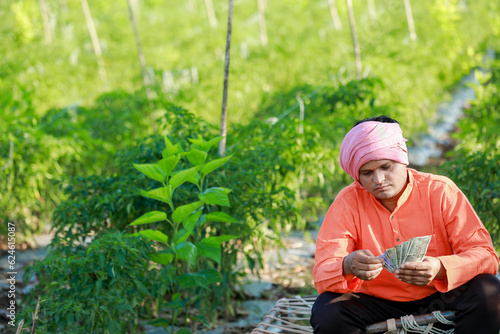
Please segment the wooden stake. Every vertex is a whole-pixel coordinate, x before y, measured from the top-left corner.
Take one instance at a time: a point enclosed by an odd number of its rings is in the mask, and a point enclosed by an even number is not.
[[[143,81],[146,90],[146,94],[149,101],[153,100],[153,95],[150,88],[150,81],[147,72],[145,56],[144,55],[140,38],[138,31],[137,25],[131,2],[131,0],[127,0],[129,12],[129,17],[131,22],[138,51],[139,62],[140,64]]]
[[[23,329],[24,323],[24,319],[22,319],[18,325],[16,332],[16,334],[21,334],[21,333]]]
[[[223,96],[220,134],[223,138],[219,143],[219,152],[220,156],[225,156],[226,145],[227,125],[227,98],[229,69],[230,59],[230,52],[231,40],[232,26],[233,4],[233,0],[229,0],[228,11],[228,24],[227,31],[226,48],[224,70]]]
[[[300,95],[300,93],[299,92],[296,96],[296,98],[299,104],[299,112],[300,110],[299,119],[300,121],[299,126],[299,133],[302,134],[303,134],[303,123],[305,115],[305,109],[304,102]]]
[[[40,7],[42,19],[44,30],[45,44],[48,45],[52,43],[52,35],[50,26],[49,13],[49,8],[48,4],[46,0],[39,0]]]
[[[377,18],[376,8],[375,1],[376,0],[368,0],[368,10],[370,18],[374,20],[375,19]]]
[[[328,2],[329,8],[333,23],[335,29],[338,30],[342,29],[342,24],[339,16],[338,11],[335,4],[335,0],[328,0]]]
[[[212,0],[205,0],[205,4],[209,21],[210,25],[212,28],[216,28],[218,24],[216,17],[214,8]]]
[[[91,38],[92,44],[97,61],[99,71],[102,81],[106,83],[108,79],[107,74],[102,56],[102,52],[98,36],[92,16],[90,10],[87,0],[81,0],[81,4],[84,15],[87,25],[89,33]]]
[[[407,21],[411,40],[415,40],[417,39],[417,35],[415,29],[412,12],[410,1],[411,0],[404,0],[404,6],[405,8]]]
[[[362,68],[361,55],[359,43],[357,35],[355,20],[353,8],[352,4],[352,0],[346,0],[348,10],[351,32],[353,43],[354,54],[355,58],[356,76],[359,81],[361,78],[361,72]]]
[[[260,37],[262,45],[266,46],[268,44],[268,40],[266,27],[265,12],[265,7],[264,0],[257,0],[259,16],[260,30]]]
[[[30,333],[31,334],[36,334],[36,329],[38,321],[38,315],[40,308],[40,298],[39,296],[36,307],[35,312],[32,317],[33,322],[32,327]]]

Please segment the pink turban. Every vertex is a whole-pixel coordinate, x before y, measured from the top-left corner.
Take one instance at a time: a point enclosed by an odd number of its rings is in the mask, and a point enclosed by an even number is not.
[[[343,141],[340,148],[340,163],[345,172],[352,176],[355,180],[359,182],[359,169],[366,163],[373,160],[391,160],[405,165],[409,164],[406,144],[406,140],[403,136],[402,131],[398,123],[385,123],[374,121],[367,121],[357,125],[348,132]]]

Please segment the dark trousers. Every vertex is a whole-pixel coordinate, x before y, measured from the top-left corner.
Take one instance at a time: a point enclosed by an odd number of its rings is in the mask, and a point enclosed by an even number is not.
[[[318,297],[314,304],[310,321],[315,333],[339,334],[344,333],[366,333],[366,326],[392,318],[398,318],[404,315],[416,315],[429,313],[433,311],[455,311],[455,334],[498,334],[500,330],[500,280],[492,274],[480,274],[465,284],[446,293],[436,293],[420,300],[408,302],[397,302],[378,298],[363,294],[350,293],[344,294],[325,292]]]

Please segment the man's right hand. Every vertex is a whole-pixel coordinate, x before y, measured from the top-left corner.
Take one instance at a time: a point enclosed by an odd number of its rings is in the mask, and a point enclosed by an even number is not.
[[[345,257],[343,261],[343,268],[344,276],[353,275],[360,279],[369,281],[374,279],[380,274],[383,269],[383,260],[374,256],[369,250],[357,250]]]

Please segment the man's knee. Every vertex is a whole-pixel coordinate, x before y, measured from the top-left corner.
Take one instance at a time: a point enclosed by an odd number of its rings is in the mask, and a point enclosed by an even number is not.
[[[466,289],[460,298],[457,305],[456,324],[456,333],[498,333],[500,329],[500,280],[492,274],[482,274],[477,276],[464,285]]]
[[[311,312],[311,319],[310,321],[315,333],[325,333],[329,331],[333,328],[335,324],[338,320],[339,312],[338,308],[339,304],[333,302],[334,299],[339,296],[338,294],[329,292],[324,292],[318,297],[313,306]]]
[[[314,330],[314,333],[354,333],[360,331],[356,328],[361,325],[355,323],[359,321],[359,318],[349,314],[351,313],[346,308],[346,303],[338,299],[343,295],[329,292],[325,292],[318,297],[312,309],[310,322]]]
[[[489,274],[483,274],[475,277],[472,281],[471,288],[476,291],[480,296],[481,301],[485,307],[485,312],[487,312],[493,317],[500,319],[500,280],[496,276]]]
[[[471,294],[475,295],[480,303],[485,303],[498,306],[500,302],[500,280],[495,276],[491,274],[480,274],[472,279],[469,283],[469,288]]]

